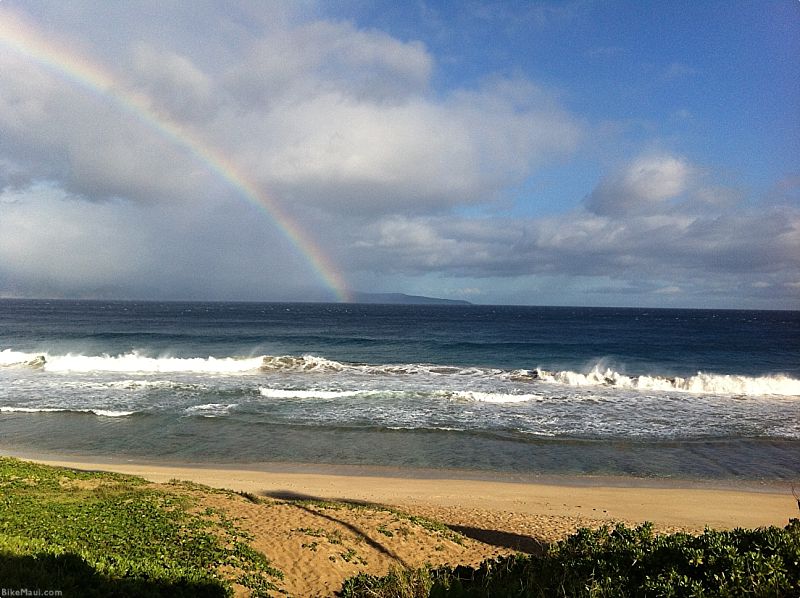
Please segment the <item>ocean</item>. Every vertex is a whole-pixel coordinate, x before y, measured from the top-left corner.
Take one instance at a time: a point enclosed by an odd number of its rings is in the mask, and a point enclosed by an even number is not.
[[[800,480],[800,312],[444,305],[408,305],[0,300],[0,452],[209,464],[307,464],[377,466],[507,474],[621,476],[653,478],[792,481]]]

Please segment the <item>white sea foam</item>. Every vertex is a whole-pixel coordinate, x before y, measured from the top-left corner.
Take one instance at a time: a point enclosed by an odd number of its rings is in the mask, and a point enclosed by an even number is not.
[[[45,357],[40,354],[36,354],[14,351],[10,349],[5,349],[0,352],[0,367],[22,366],[37,367],[43,366],[45,362]]]
[[[503,374],[503,370],[486,368],[447,366],[428,364],[377,364],[345,363],[313,355],[294,356],[288,355],[279,356],[231,357],[218,358],[212,357],[198,357],[184,358],[165,356],[151,357],[136,351],[118,355],[87,355],[72,353],[64,355],[52,355],[48,353],[28,353],[6,349],[0,352],[0,366],[17,366],[40,367],[49,372],[70,373],[82,373],[101,372],[142,374],[155,373],[192,373],[233,374],[260,371],[268,373],[273,372],[354,373],[369,375],[389,376],[396,375],[465,376],[478,377]]]
[[[187,414],[194,415],[200,415],[204,417],[216,417],[226,415],[230,412],[231,409],[235,408],[237,404],[211,403],[188,407],[185,411]]]
[[[331,399],[362,394],[360,391],[335,391],[313,390],[303,390],[279,389],[264,387],[260,387],[259,390],[261,396],[269,398],[287,398],[310,399]]]
[[[102,409],[91,409],[85,411],[89,413],[94,413],[95,415],[107,417],[123,417],[132,415],[136,412],[132,411],[105,410]]]
[[[21,366],[42,367],[46,372],[70,373],[112,372],[117,373],[194,373],[231,374],[257,371],[262,365],[263,357],[248,358],[234,357],[217,358],[213,357],[200,358],[156,357],[148,357],[136,351],[114,356],[106,354],[100,355],[89,355],[73,354],[59,355],[24,353],[6,349],[0,352],[0,366]]]
[[[104,355],[98,356],[69,355],[61,357],[48,357],[44,369],[50,372],[76,372],[80,373],[99,372],[147,373],[205,373],[218,374],[241,373],[257,370],[261,364],[261,358],[216,358],[212,357],[202,358],[149,357],[141,355],[137,352],[115,356]]]
[[[739,396],[758,396],[767,395],[800,396],[800,381],[783,375],[776,375],[756,377],[699,373],[690,377],[630,376],[615,371],[609,368],[603,369],[596,367],[586,374],[572,371],[549,372],[544,370],[535,370],[532,377],[543,381],[581,387],[588,386],[607,386],[627,389],[719,394]]]
[[[57,408],[37,408],[15,407],[10,407],[0,406],[0,412],[5,413],[39,413],[62,412],[72,411],[71,409]]]
[[[313,371],[318,372],[341,371],[345,369],[352,369],[354,366],[345,364],[339,362],[312,355],[306,355],[302,356],[265,356],[261,358],[261,369],[265,371]]]
[[[55,413],[59,412],[70,413],[83,413],[92,414],[105,417],[123,417],[133,415],[135,411],[125,411],[101,409],[95,409],[53,408],[44,407],[40,408],[16,407],[4,406],[0,406],[0,412],[5,413]]]
[[[355,373],[366,375],[381,376],[429,375],[433,377],[448,376],[479,377],[507,375],[503,370],[494,368],[466,367],[418,363],[379,364],[345,363],[313,355],[301,356],[264,356],[262,370],[267,371],[310,372],[332,372]]]
[[[103,383],[99,386],[103,387],[126,390],[155,389],[201,390],[207,389],[207,386],[200,384],[193,384],[168,380],[136,380],[130,379]]]
[[[187,373],[219,375],[235,375],[259,373],[270,374],[275,372],[350,375],[373,377],[423,377],[436,386],[441,379],[451,378],[483,380],[494,379],[510,382],[534,382],[541,381],[579,387],[604,386],[635,390],[720,394],[736,396],[759,396],[763,395],[800,396],[800,380],[779,374],[759,377],[705,373],[701,372],[689,377],[669,377],[657,375],[627,375],[600,364],[587,372],[534,370],[505,370],[493,368],[467,367],[416,363],[404,364],[377,364],[345,363],[313,355],[294,356],[216,357],[150,357],[136,351],[118,355],[98,355],[31,353],[6,348],[0,352],[0,367],[40,368],[47,372],[66,373],[120,373],[138,374]],[[298,391],[265,388],[261,390],[262,396],[305,398],[333,398],[355,394],[351,391],[307,390]],[[470,390],[472,400],[490,402],[516,402],[535,399],[537,395],[486,393],[484,397]],[[121,381],[113,383],[135,389],[148,381]],[[178,382],[160,380],[157,384],[172,385]]]
[[[527,402],[533,400],[541,399],[542,397],[536,394],[519,394],[492,392],[466,391],[456,391],[441,393],[446,396],[458,399],[478,402],[497,403],[518,403]]]
[[[387,426],[386,429],[395,431],[416,430],[430,430],[450,432],[459,432],[464,430],[464,428],[451,427],[441,426],[429,426],[431,427],[410,425],[408,426]]]

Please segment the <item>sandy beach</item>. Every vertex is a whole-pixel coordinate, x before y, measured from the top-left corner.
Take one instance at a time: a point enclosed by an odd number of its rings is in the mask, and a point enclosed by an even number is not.
[[[625,479],[569,478],[542,481],[456,477],[453,472],[330,468],[279,465],[271,469],[87,461],[47,457],[32,459],[45,464],[90,470],[102,470],[137,475],[158,484],[177,479],[254,495],[262,499],[256,504],[237,495],[200,492],[203,502],[229,511],[253,536],[253,544],[286,573],[283,589],[291,595],[332,595],[346,578],[362,571],[381,575],[393,567],[465,563],[474,565],[486,558],[518,550],[532,552],[581,528],[617,522],[635,524],[650,520],[658,531],[701,532],[706,526],[721,529],[738,527],[783,526],[799,513],[790,486],[749,484],[734,489],[709,482]],[[462,536],[460,541],[418,523],[416,516],[441,522]],[[353,508],[342,508],[311,501],[341,502]]]
[[[613,521],[637,522],[650,521],[660,526],[700,530],[706,527],[723,528],[785,525],[789,518],[799,515],[790,484],[772,484],[744,483],[735,488],[711,482],[676,480],[648,480],[619,478],[565,477],[554,483],[548,477],[545,482],[497,481],[489,479],[459,479],[429,471],[358,468],[361,475],[343,474],[344,467],[329,468],[335,473],[319,473],[320,468],[308,468],[301,465],[280,467],[283,471],[199,465],[169,465],[126,462],[99,462],[32,458],[40,463],[83,469],[112,471],[140,476],[157,483],[177,479],[274,498],[310,498],[328,500],[344,500],[383,504],[446,514],[486,511],[491,513],[582,521],[608,522]],[[393,475],[378,475],[389,470]]]

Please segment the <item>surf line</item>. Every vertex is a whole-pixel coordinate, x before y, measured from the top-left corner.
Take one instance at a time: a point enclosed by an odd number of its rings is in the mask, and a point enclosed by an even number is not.
[[[306,261],[315,275],[335,296],[339,302],[349,302],[352,298],[344,278],[339,269],[300,225],[275,201],[254,183],[229,159],[218,150],[183,126],[154,109],[148,97],[138,92],[126,91],[125,86],[100,66],[46,39],[35,30],[7,10],[0,9],[0,45],[7,47],[76,85],[102,97],[156,132],[176,146],[187,152],[228,185],[241,197],[262,211]]]

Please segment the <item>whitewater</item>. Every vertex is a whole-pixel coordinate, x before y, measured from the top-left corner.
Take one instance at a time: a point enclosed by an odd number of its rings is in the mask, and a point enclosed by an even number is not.
[[[791,478],[800,471],[800,369],[796,342],[800,321],[796,312],[755,312],[422,306],[359,306],[316,304],[178,304],[0,301],[0,448],[183,461],[252,462],[292,461],[465,468],[550,473]]]
[[[213,357],[176,358],[167,356],[149,357],[135,351],[127,354],[90,356],[77,354],[55,355],[18,352],[7,348],[0,351],[0,367],[27,367],[55,373],[136,373],[144,376],[173,373],[189,373],[213,375],[236,375],[275,372],[320,372],[350,373],[356,376],[406,376],[429,376],[435,379],[450,376],[460,379],[467,377],[533,383],[538,381],[559,385],[579,387],[603,386],[648,391],[703,393],[737,396],[755,396],[775,395],[800,397],[800,380],[783,375],[750,376],[702,373],[687,377],[650,375],[626,375],[598,364],[590,366],[587,372],[564,371],[552,372],[538,368],[509,370],[451,366],[445,367],[432,364],[348,364],[312,355],[297,356]],[[303,391],[275,390],[273,396],[301,396]],[[488,394],[454,390],[468,396],[483,396],[485,400],[493,401]],[[308,396],[326,397],[322,391],[313,391]],[[524,397],[529,395],[501,395],[507,397]]]

